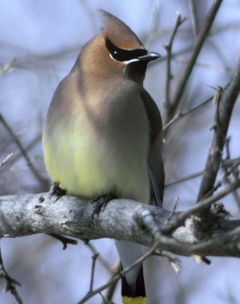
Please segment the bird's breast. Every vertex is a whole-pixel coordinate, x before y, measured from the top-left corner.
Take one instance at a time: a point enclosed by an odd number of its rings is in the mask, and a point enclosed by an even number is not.
[[[143,105],[139,102],[122,98],[121,103],[117,100],[111,100],[111,103],[107,98],[101,101],[97,100],[93,102],[80,102],[73,113],[69,113],[67,121],[63,128],[62,123],[51,132],[52,136],[45,136],[44,140],[48,143],[43,146],[48,147],[45,152],[45,161],[48,170],[54,180],[59,182],[62,188],[66,189],[71,194],[80,196],[91,199],[111,192],[119,197],[131,198],[145,202],[149,202],[150,193],[149,186],[149,181],[147,169],[147,163],[149,140],[149,128],[147,119]]]

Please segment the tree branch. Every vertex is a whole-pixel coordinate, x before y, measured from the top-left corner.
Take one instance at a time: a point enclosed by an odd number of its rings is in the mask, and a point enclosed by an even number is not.
[[[195,44],[193,50],[192,54],[184,72],[182,78],[179,83],[174,99],[171,105],[171,109],[170,113],[169,120],[174,116],[177,110],[182,98],[184,92],[188,81],[194,67],[199,54],[205,41],[207,37],[214,20],[221,5],[222,1],[223,0],[215,0],[213,5],[209,12],[208,16],[206,18],[205,22],[200,30]]]
[[[186,116],[191,114],[196,111],[200,109],[209,103],[213,98],[212,96],[204,101],[195,105],[189,109],[188,109],[185,111],[180,111],[176,113],[174,117],[163,126],[163,133],[164,137],[166,137],[168,130],[174,124],[178,121]]]
[[[38,182],[42,185],[43,189],[46,189],[49,183],[48,184],[48,180],[41,176],[38,171],[33,164],[31,160],[23,146],[20,140],[11,128],[1,113],[0,114],[0,123],[2,124],[9,134],[19,149],[21,154],[25,160],[27,164],[28,167]]]
[[[21,284],[9,275],[4,266],[2,257],[1,248],[0,250],[0,276],[1,280],[3,277],[6,281],[6,291],[10,291],[12,295],[13,295],[15,299],[18,304],[24,304],[24,303],[18,292],[17,287],[17,286],[21,286]]]
[[[194,215],[202,208],[209,206],[235,189],[240,186],[240,181],[237,181],[225,187],[222,191],[185,212],[171,212],[157,207],[144,204],[132,200],[122,199],[112,200],[108,204],[99,214],[95,214],[95,203],[80,199],[76,197],[64,196],[58,199],[48,193],[6,196],[0,197],[0,236],[5,237],[15,237],[39,233],[51,233],[70,236],[84,240],[103,238],[111,238],[131,241],[148,246],[152,246],[156,238],[156,231],[158,231],[159,249],[185,256],[196,255],[229,256],[240,257],[240,251],[238,247],[240,239],[239,231],[240,229],[240,219],[234,219],[230,217],[228,213],[222,211],[218,213],[212,211],[215,218],[215,225],[205,235],[201,234],[201,241],[198,237],[198,231],[195,231],[194,221],[198,220]]]
[[[220,164],[222,160],[222,156],[223,148],[225,144],[227,133],[231,118],[233,109],[234,106],[240,91],[239,82],[240,84],[240,61],[239,61],[232,79],[229,84],[225,91],[216,98],[217,107],[216,112],[214,131],[214,134],[209,153],[207,161],[205,166],[204,173],[199,192],[198,199],[199,200],[204,196],[211,190],[214,185],[219,168]],[[203,214],[204,217],[207,211]]]
[[[169,42],[165,47],[167,54],[167,62],[166,60],[167,67],[166,71],[167,71],[166,79],[165,96],[165,100],[164,105],[166,112],[166,117],[167,122],[169,120],[168,117],[170,109],[171,103],[171,99],[170,95],[171,89],[171,82],[173,78],[172,72],[171,69],[172,49],[174,40],[176,36],[177,32],[179,28],[186,19],[187,18],[181,18],[183,17],[179,14],[177,17],[177,19]]]
[[[195,39],[196,39],[199,29],[199,20],[197,12],[197,5],[195,1],[193,0],[188,0],[188,2],[190,13],[192,25],[193,33]]]

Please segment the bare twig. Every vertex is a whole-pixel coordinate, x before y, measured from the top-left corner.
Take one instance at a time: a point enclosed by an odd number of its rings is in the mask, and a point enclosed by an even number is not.
[[[4,266],[3,261],[1,250],[0,248],[0,277],[2,277],[6,280],[7,284],[6,291],[10,291],[11,293],[14,297],[17,302],[17,303],[21,304],[25,304],[24,303],[19,294],[17,290],[16,285],[20,286],[21,284],[10,276],[6,270]]]
[[[236,157],[238,158],[229,159],[225,159],[223,162],[223,165],[227,167],[238,166],[240,165],[240,157]]]
[[[182,268],[181,261],[177,258],[176,257],[176,256],[168,252],[164,251],[159,252],[157,249],[155,253],[154,251],[154,255],[157,256],[165,258],[168,260],[172,267],[175,272],[178,273],[180,272]]]
[[[219,96],[219,89],[217,92],[217,106],[215,118],[214,134],[209,153],[207,161],[205,166],[204,173],[199,192],[198,199],[199,200],[207,194],[211,189],[214,185],[219,167],[222,160],[222,153],[225,142],[229,124],[231,119],[232,111],[240,91],[240,85],[239,87],[240,79],[240,61],[239,61],[232,79],[229,85],[223,93],[222,96]],[[208,213],[207,210],[201,214],[206,217]]]
[[[169,117],[169,121],[174,116],[177,110],[180,103],[188,81],[194,67],[196,61],[204,43],[207,37],[211,27],[223,0],[215,0],[213,5],[209,12],[209,13],[199,33],[195,44],[193,50],[191,57],[188,64],[187,65],[183,74],[183,76],[179,83],[173,100]]]
[[[2,162],[0,166],[0,174],[6,171],[7,170],[22,157],[22,153],[20,152],[18,153],[10,153],[11,157],[9,159],[8,157],[6,162]],[[23,148],[26,152],[30,150],[36,146],[40,141],[42,136],[42,134],[38,134],[27,146]]]
[[[79,54],[79,49],[81,49],[82,45],[78,44],[79,45],[73,45],[72,47],[68,48],[60,49],[57,51],[52,53],[40,55],[36,55],[31,53],[24,50],[24,52],[23,56],[16,57],[11,60],[11,61],[0,66],[0,76],[5,73],[16,70],[17,69],[23,69],[27,68],[28,70],[32,68],[34,69],[39,68],[43,68],[45,69],[51,67],[51,62],[54,61],[59,60],[67,56],[77,55],[78,52]],[[19,54],[19,49],[18,52]]]
[[[99,253],[95,253],[92,257],[92,261],[91,274],[90,281],[89,292],[90,294],[93,290],[94,279],[95,271],[96,262],[99,255]]]
[[[200,172],[198,172],[185,177],[169,183],[165,185],[166,189],[167,187],[171,187],[184,182],[191,180],[195,178],[197,178],[203,175],[204,172],[202,171]]]
[[[110,285],[108,289],[105,297],[108,301],[111,301],[113,297],[117,287],[117,281],[113,284]],[[116,275],[120,273],[121,269],[122,269],[121,264],[119,261],[118,264],[115,268],[114,272],[113,272],[110,280],[116,276]]]
[[[202,102],[183,112],[177,112],[175,116],[163,126],[163,133],[165,136],[167,132],[170,127],[179,120],[184,117],[200,109],[206,105],[211,101],[213,97],[211,97]]]
[[[201,255],[208,255],[208,253],[206,251],[207,247],[209,250],[209,245],[214,246],[212,247],[225,246],[222,244],[226,244],[228,243],[230,239],[234,239],[235,236],[235,239],[238,234],[239,236],[240,231],[240,227],[238,227],[228,232],[221,238],[215,238],[215,239],[211,241],[207,240],[209,241],[200,242],[192,246],[198,250]],[[234,251],[234,244],[232,248]]]
[[[32,162],[22,144],[20,140],[13,131],[1,113],[0,114],[0,121],[1,123],[8,132],[9,134],[12,138],[19,149],[29,168],[32,173],[38,182],[40,182],[44,189],[46,189],[49,183],[48,184],[48,180],[47,180],[40,175],[38,171],[34,166]]]
[[[187,18],[181,18],[183,17],[179,14],[177,17],[177,19],[169,42],[165,47],[167,54],[167,62],[166,60],[167,67],[166,71],[167,71],[166,79],[165,96],[165,101],[164,105],[166,112],[166,117],[168,117],[170,108],[171,106],[171,99],[170,95],[171,89],[171,82],[173,78],[171,67],[172,49],[174,40],[176,36],[178,30],[181,25],[186,19]]]
[[[234,172],[235,168],[235,166],[232,166],[225,174],[223,178],[216,183],[209,191],[210,192],[206,193],[205,197],[209,197],[210,196],[222,186],[227,182],[229,183],[227,184],[232,184],[232,181],[231,181],[229,176]],[[237,191],[235,190],[237,189],[233,190],[233,191]]]
[[[230,144],[230,138],[227,138],[226,141],[226,158],[225,160],[230,160],[231,158],[230,147],[229,142]],[[235,189],[232,193],[232,194],[239,209],[240,211],[240,197],[237,191]],[[232,166],[232,171],[235,179],[236,181],[239,177],[239,175],[238,168],[237,170],[239,164],[238,163]],[[224,164],[224,160],[222,165],[222,166],[226,176],[227,178],[229,170],[228,167]],[[230,179],[228,177],[226,182],[231,183]]]
[[[0,66],[0,76],[4,74],[9,72],[15,68],[13,68],[14,64],[14,60],[15,61],[14,59],[8,63],[3,64],[5,65]]]
[[[230,185],[226,186],[224,190],[215,195],[202,200],[192,208],[182,213],[175,222],[168,225],[168,223],[162,230],[161,228],[162,233],[170,233],[176,229],[178,227],[183,224],[188,217],[192,215],[197,214],[203,210],[210,207],[213,203],[218,201],[236,189],[240,187],[240,180],[236,181]]]
[[[159,245],[159,242],[156,242],[148,251],[134,262],[127,267],[105,284],[94,290],[90,293],[83,297],[79,303],[77,304],[82,304],[84,303],[92,297],[97,294],[106,289],[110,286],[116,282],[128,272],[140,263],[141,263],[145,260],[151,255],[152,255]]]
[[[193,48],[192,46],[189,46],[185,48],[175,52],[173,52],[171,58],[174,59],[172,58],[177,58],[177,57],[190,52]],[[154,61],[150,64],[153,65],[161,63],[166,61],[168,57],[166,56],[168,55],[163,55],[159,60],[155,61]]]
[[[86,246],[88,246],[88,247],[94,255],[98,255],[98,259],[101,263],[109,272],[110,273],[112,274],[112,270],[110,266],[106,260],[102,257],[97,250],[90,241],[86,241],[88,242],[85,242]]]
[[[204,173],[204,171],[201,171],[179,179],[175,181],[169,183],[165,185],[166,189],[168,187],[174,186],[181,183],[188,181],[192,179],[197,178],[203,175]],[[240,157],[233,159],[225,159],[222,163],[223,168],[230,168],[234,166],[234,167],[239,165],[240,163]]]
[[[0,162],[0,169],[4,167],[2,166],[6,166],[6,165],[10,160],[10,158],[11,160],[14,154],[13,152],[9,153],[3,160],[3,161]]]
[[[196,38],[199,31],[199,19],[198,17],[196,3],[198,3],[194,0],[188,0],[189,7],[190,11],[192,26],[194,38]]]

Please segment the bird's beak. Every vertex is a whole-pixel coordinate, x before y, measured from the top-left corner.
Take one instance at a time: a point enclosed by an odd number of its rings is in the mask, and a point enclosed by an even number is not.
[[[155,52],[149,52],[148,54],[141,56],[140,56],[136,59],[139,61],[152,61],[160,58],[161,56],[161,55]]]
[[[148,62],[147,63],[151,61],[155,60],[161,57],[161,55],[155,52],[150,52],[145,55],[140,56],[126,61],[124,62],[126,65],[134,63],[144,62]]]

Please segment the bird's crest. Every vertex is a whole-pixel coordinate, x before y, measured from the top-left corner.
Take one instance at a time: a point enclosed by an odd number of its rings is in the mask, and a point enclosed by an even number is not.
[[[106,38],[107,38],[118,47],[121,48],[129,50],[135,49],[144,48],[143,44],[142,43],[133,31],[123,22],[115,16],[108,12],[102,9],[101,8],[100,13],[103,18],[103,23],[102,32]]]

